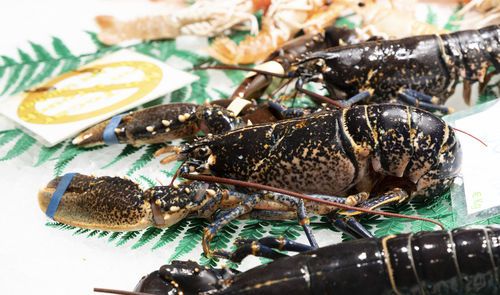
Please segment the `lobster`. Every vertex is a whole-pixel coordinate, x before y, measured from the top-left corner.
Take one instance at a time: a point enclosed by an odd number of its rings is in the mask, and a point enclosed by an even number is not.
[[[193,171],[283,188],[308,194],[319,194],[318,198],[335,201],[339,203],[356,205],[361,209],[372,209],[391,202],[401,202],[410,198],[430,200],[446,191],[459,171],[461,162],[461,149],[453,130],[443,121],[431,113],[411,107],[392,104],[381,104],[369,106],[357,106],[345,109],[320,112],[304,117],[245,127],[217,135],[208,136],[176,147],[166,147],[163,151],[176,153],[168,158],[188,161],[180,167],[182,174]],[[198,182],[176,187],[154,187],[144,192],[131,182],[118,178],[94,179],[77,175],[64,193],[53,218],[63,223],[93,229],[118,230],[143,228],[148,225],[167,226],[193,214],[203,217],[213,216],[216,209],[224,209],[205,230],[202,243],[205,254],[225,257],[231,253],[222,250],[214,251],[210,249],[210,241],[219,230],[233,219],[245,216],[267,219],[298,218],[311,244],[316,245],[310,229],[306,211],[322,214],[329,213],[336,226],[355,237],[371,236],[354,217],[359,211],[341,211],[340,217],[333,206],[327,207],[311,202],[304,203],[292,197],[261,191],[229,191]],[[39,203],[44,212],[49,207],[52,195],[62,181],[59,177],[40,190]],[[253,138],[251,145],[243,138]],[[369,194],[376,197],[365,200]]]
[[[351,241],[302,252],[292,257],[281,257],[267,264],[259,266],[241,273],[229,268],[209,268],[190,261],[173,261],[141,279],[134,290],[143,294],[273,294],[285,292],[292,294],[474,294],[500,294],[499,268],[500,264],[500,225],[483,227],[478,226],[458,228],[450,231],[436,231],[391,235],[379,238],[370,238]],[[246,241],[237,251],[243,250],[245,255],[251,253],[251,248],[258,249],[264,241]],[[109,290],[96,288],[96,292],[108,292]],[[134,293],[121,293],[116,290],[110,290],[118,294],[136,294]]]
[[[495,25],[476,30],[466,30],[448,34],[415,36],[396,40],[380,40],[334,47],[323,51],[314,52],[297,58],[292,64],[289,71],[284,74],[273,74],[275,76],[288,79],[297,78],[296,89],[314,97],[322,98],[313,94],[303,88],[304,84],[311,82],[321,82],[332,97],[340,99],[341,105],[349,106],[360,101],[367,103],[378,103],[398,99],[407,104],[414,105],[430,110],[435,110],[447,113],[451,112],[450,108],[442,106],[448,97],[452,95],[461,77],[464,82],[464,99],[470,102],[470,84],[478,81],[483,83],[489,80],[492,74],[500,71],[500,26]],[[487,72],[492,65],[496,70],[489,74]],[[215,66],[203,68],[232,68]],[[337,105],[340,101],[334,101]]]

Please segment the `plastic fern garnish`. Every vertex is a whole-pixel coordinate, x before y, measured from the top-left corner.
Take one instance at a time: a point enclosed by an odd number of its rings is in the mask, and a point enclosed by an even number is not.
[[[79,229],[74,232],[73,233],[74,237],[76,235],[80,235],[84,234],[91,231],[89,230],[91,229],[85,229],[81,228]]]
[[[297,222],[289,223],[291,222],[281,221],[271,221],[271,225],[270,235],[278,237],[283,235],[283,237],[291,240],[295,240],[299,237],[302,230],[303,229],[299,226]]]
[[[241,222],[237,220],[234,220],[222,228],[212,240],[210,246],[213,249],[226,249],[231,242],[235,239],[234,235],[238,229],[238,226]],[[200,260],[200,264],[212,267],[218,266],[217,265],[219,258],[213,256],[208,258],[202,253]]]
[[[59,156],[59,158],[54,168],[55,170],[55,176],[57,177],[63,174],[63,172],[66,166],[78,155],[87,152],[100,149],[104,147],[103,146],[99,146],[87,148],[81,148],[68,142],[64,149]]]
[[[201,219],[191,219],[190,222],[189,227],[186,231],[183,237],[179,242],[173,253],[168,260],[175,260],[181,257],[181,256],[190,252],[196,247],[196,245],[200,244],[203,233],[203,229],[209,224],[207,220]]]
[[[28,150],[29,148],[35,144],[36,140],[32,137],[27,134],[23,134],[12,148],[7,153],[4,157],[0,158],[0,161],[3,161],[12,159],[22,154]]]
[[[128,144],[129,145],[126,145],[118,156],[114,158],[111,162],[100,168],[103,169],[107,168],[121,160],[133,154],[143,148],[143,146],[136,147],[132,145]]]
[[[143,231],[141,236],[135,244],[130,248],[135,249],[136,249],[143,246],[162,233],[162,229],[151,226],[152,227],[150,227]]]
[[[145,151],[141,157],[132,164],[132,166],[126,174],[128,176],[130,176],[135,172],[141,169],[154,158],[154,152],[156,151],[164,145],[162,144],[151,144],[153,145],[148,145]]]
[[[21,134],[23,134],[23,132],[19,129],[12,129],[10,130],[4,130],[0,132],[0,147],[10,142]]]
[[[89,238],[96,236],[96,235],[102,231],[99,230],[93,230],[86,236]]]
[[[43,164],[51,159],[54,154],[64,146],[64,143],[60,143],[56,145],[51,147],[42,147],[40,152],[39,155],[37,163],[33,166],[37,167]]]
[[[119,246],[125,245],[124,244],[133,239],[139,235],[140,231],[129,231],[122,235],[116,244],[117,248]]]
[[[460,22],[463,18],[463,16],[457,16],[458,11],[462,8],[462,4],[460,3],[459,3],[456,8],[450,16],[447,22],[443,28],[452,31],[456,31],[460,29]]]
[[[432,9],[429,5],[427,5],[427,9],[426,22],[431,25],[436,26],[437,20],[437,15]]]
[[[183,231],[188,224],[190,222],[189,221],[185,219],[165,229],[163,233],[159,239],[152,248],[152,250],[155,250],[162,247],[171,242],[175,240]]]

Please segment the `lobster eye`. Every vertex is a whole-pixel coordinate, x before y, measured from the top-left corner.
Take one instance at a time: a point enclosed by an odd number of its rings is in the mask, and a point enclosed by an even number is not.
[[[209,155],[211,151],[210,150],[208,147],[200,147],[197,151],[197,156],[201,158],[203,158]]]

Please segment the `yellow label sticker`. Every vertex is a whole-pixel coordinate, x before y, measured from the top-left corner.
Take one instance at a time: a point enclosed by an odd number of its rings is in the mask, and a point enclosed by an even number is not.
[[[107,113],[127,105],[143,97],[157,87],[162,77],[162,71],[157,65],[142,61],[125,61],[98,65],[84,69],[68,72],[48,82],[33,90],[27,92],[26,96],[18,107],[18,116],[23,121],[36,124],[56,124],[79,121]],[[90,105],[105,106],[96,109],[86,107]],[[101,84],[102,80],[115,81],[111,83]]]

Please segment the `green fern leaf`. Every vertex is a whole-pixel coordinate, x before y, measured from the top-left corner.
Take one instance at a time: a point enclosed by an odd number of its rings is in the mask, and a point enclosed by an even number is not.
[[[99,146],[87,148],[81,148],[77,146],[70,143],[68,143],[65,147],[64,149],[59,156],[57,163],[56,163],[54,168],[56,177],[61,176],[66,166],[78,155],[85,152],[97,150],[103,148],[103,146]]]
[[[356,28],[354,27],[359,27],[359,24],[357,24],[350,20],[350,16],[343,16],[343,17],[336,18],[338,19],[334,22],[334,25],[342,27],[345,26],[351,29]]]
[[[102,231],[99,230],[93,230],[86,236],[89,238],[96,236],[96,235]]]
[[[24,63],[30,63],[34,62],[34,61],[29,54],[28,54],[20,49],[18,49],[18,53],[20,57],[20,60]]]
[[[153,145],[148,145],[144,154],[136,161],[132,164],[132,166],[126,174],[128,176],[132,175],[135,172],[141,169],[154,158],[154,152],[156,151],[164,145],[162,144],[151,144]]]
[[[9,67],[9,69],[8,75],[9,75],[7,79],[6,86],[0,95],[2,95],[8,93],[9,89],[15,85],[16,85],[16,81],[20,78],[21,72],[23,68],[23,65],[16,64]]]
[[[234,235],[238,229],[238,226],[241,222],[237,220],[233,220],[225,226],[221,228],[215,237],[211,241],[210,245],[211,249],[226,249],[230,243],[234,240],[233,234]],[[219,258],[213,257],[207,258],[203,253],[200,260],[200,264],[208,266],[215,267],[219,261]]]
[[[285,238],[292,240],[295,240],[300,236],[302,229],[296,222],[292,223],[290,223],[279,221],[272,221],[271,224],[272,224],[270,232],[269,231],[270,235],[277,237],[282,236]]]
[[[148,184],[147,188],[157,186],[157,183],[151,179],[143,175],[139,175],[139,178],[144,181]]]
[[[62,74],[75,69],[76,68],[81,64],[81,62],[78,58],[74,57],[68,57],[63,61],[63,65],[58,73],[58,74]]]
[[[429,5],[427,5],[427,9],[426,22],[434,26],[436,26],[437,20],[437,15],[432,9]]]
[[[207,72],[202,72],[198,71],[196,74],[201,78],[197,80],[197,81],[191,84],[191,93],[187,101],[190,102],[196,103],[201,105],[206,99],[210,97],[210,96],[206,90],[208,86],[210,78],[210,77]]]
[[[56,76],[55,70],[61,62],[57,60],[50,60],[45,62],[43,67],[37,75],[31,80],[29,82],[25,89],[28,89],[34,85],[39,83],[45,80],[50,77]]]
[[[459,3],[456,8],[450,16],[447,22],[443,28],[452,31],[456,31],[460,29],[460,25],[459,23],[463,18],[462,14],[461,16],[459,16],[457,15],[458,11],[462,8],[462,4],[460,3]]]
[[[74,237],[75,235],[79,235],[84,234],[90,231],[90,229],[85,229],[81,228],[77,230],[73,233]]]
[[[142,146],[138,147],[128,144],[129,145],[126,145],[119,155],[109,163],[101,168],[102,169],[103,169],[107,168],[121,160],[133,154],[143,148]]]
[[[158,47],[159,53],[158,58],[163,61],[165,61],[175,53],[176,49],[176,41],[177,40],[174,39],[170,40],[166,40],[162,42],[158,43]]]
[[[124,244],[133,239],[139,235],[140,231],[129,231],[122,235],[121,237],[116,244],[117,248],[119,246],[125,245]]]
[[[105,237],[111,233],[108,231],[101,231],[98,236],[98,238],[102,238]]]
[[[32,137],[27,134],[23,134],[23,136],[19,139],[11,150],[9,150],[7,154],[2,158],[0,160],[1,161],[9,160],[18,156],[22,154],[27,151],[30,147],[36,143],[36,140]]]
[[[0,136],[1,134],[0,141],[0,146],[2,146],[8,143],[17,137],[21,134],[23,134],[23,132],[19,129],[13,129],[9,130],[5,130],[1,131]]]
[[[61,148],[63,147],[64,143],[60,143],[56,145],[51,147],[47,147],[43,146],[40,152],[37,163],[33,166],[37,167],[50,160],[53,155]]]
[[[152,248],[152,250],[155,250],[162,247],[171,242],[175,240],[182,232],[189,222],[189,221],[185,219],[169,227],[164,231],[162,235],[156,243]]]
[[[190,222],[189,227],[186,231],[183,237],[179,242],[173,253],[168,260],[170,261],[179,259],[182,255],[186,254],[193,250],[201,241],[203,233],[203,229],[209,224],[207,220],[201,219],[191,219]]]
[[[99,40],[97,37],[97,33],[90,31],[85,31],[90,37],[90,38],[96,47],[100,49],[105,48],[110,48],[110,46],[108,46],[101,42]]]
[[[74,56],[64,43],[63,44],[62,40],[56,37],[52,37],[52,45],[54,50],[59,57],[67,57]]]
[[[389,218],[383,220],[377,225],[377,229],[374,233],[374,235],[378,237],[385,236],[391,234],[396,234],[404,232],[407,226],[406,220],[398,218]]]
[[[17,62],[13,59],[9,57],[5,56],[1,56],[1,58],[3,62],[3,63],[2,67],[6,67],[8,66],[15,65]]]
[[[132,249],[136,249],[143,246],[148,243],[157,236],[162,233],[163,230],[162,229],[151,226],[144,231],[139,239],[131,248]]]
[[[111,242],[118,238],[118,237],[124,233],[125,232],[113,232],[108,239],[108,242]]]
[[[33,42],[29,42],[39,61],[50,60],[54,58],[50,55],[50,54],[45,48],[40,45]]]
[[[28,64],[24,65],[20,80],[17,85],[15,89],[10,92],[13,93],[17,93],[21,91],[29,89],[28,85],[32,85],[32,84],[28,82],[33,78],[33,74],[34,74],[39,64],[33,63],[32,64]]]
[[[184,102],[186,98],[188,91],[188,86],[185,87],[181,88],[172,92],[170,95],[170,101],[173,102]]]
[[[269,222],[261,220],[247,220],[240,233],[239,236],[246,239],[259,239],[263,237],[267,232],[267,227],[269,224]]]

